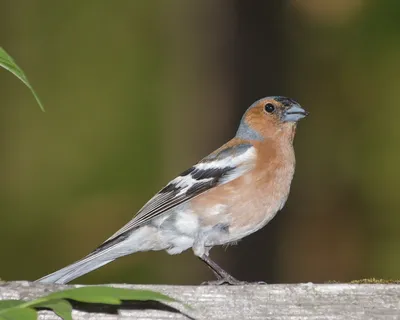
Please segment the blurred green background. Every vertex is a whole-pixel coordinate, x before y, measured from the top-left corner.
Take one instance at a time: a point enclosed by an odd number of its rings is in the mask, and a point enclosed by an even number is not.
[[[45,105],[47,113],[41,112],[26,87],[5,70],[0,70],[1,156],[0,277],[8,280],[35,279],[75,261],[88,253],[126,223],[139,208],[169,180],[232,137],[243,112],[254,100],[267,95],[283,95],[296,99],[312,115],[300,123],[295,142],[297,169],[287,205],[265,228],[243,240],[236,246],[212,249],[211,255],[232,274],[242,280],[263,280],[270,283],[331,280],[346,281],[365,277],[400,278],[400,145],[400,2],[356,0],[196,1],[175,0],[169,1],[105,1],[0,0],[0,43],[23,68]],[[140,283],[195,284],[213,278],[212,273],[188,251],[178,256],[170,256],[164,252],[139,253],[119,260],[75,281],[81,283],[129,282]]]

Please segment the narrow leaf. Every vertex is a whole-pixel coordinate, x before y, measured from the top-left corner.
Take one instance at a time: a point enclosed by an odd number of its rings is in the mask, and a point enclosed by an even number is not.
[[[91,286],[87,287],[75,288],[54,293],[46,297],[49,299],[58,299],[62,298],[66,299],[70,299],[82,302],[93,303],[120,304],[122,300],[138,300],[145,301],[147,300],[164,301],[170,302],[175,300],[163,294],[147,290],[136,290],[103,286]]]
[[[36,308],[43,308],[50,309],[60,317],[64,320],[72,320],[72,311],[73,309],[71,305],[68,301],[64,300],[48,300],[50,301],[45,301],[34,305],[31,307]]]
[[[2,67],[12,73],[24,83],[31,91],[39,106],[44,113],[45,110],[38,96],[29,82],[25,74],[21,68],[17,65],[13,59],[4,49],[0,47],[0,67]]]
[[[20,305],[24,303],[25,303],[25,301],[19,300],[1,300],[0,303],[0,314],[3,310],[15,307]]]
[[[12,308],[14,309],[9,309],[5,311],[0,314],[0,320],[36,320],[37,318],[37,313],[35,310],[28,308],[22,308],[24,309],[16,308]]]

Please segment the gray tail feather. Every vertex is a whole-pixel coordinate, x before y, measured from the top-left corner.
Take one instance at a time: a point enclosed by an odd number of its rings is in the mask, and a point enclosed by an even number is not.
[[[79,277],[103,266],[113,261],[119,257],[127,254],[134,251],[128,251],[124,254],[120,252],[115,252],[114,250],[121,242],[127,238],[128,234],[123,234],[117,237],[106,241],[89,255],[78,261],[55,272],[36,280],[36,282],[65,284]]]
[[[47,283],[53,283],[64,284],[69,282],[79,277],[103,266],[113,261],[114,259],[99,261],[96,259],[90,259],[89,261],[85,258],[61,269],[55,272],[36,280],[36,282]]]
[[[124,246],[124,241],[133,233],[129,230],[115,237],[110,239],[105,242],[90,254],[82,259],[53,273],[39,279],[35,282],[65,284],[79,277],[103,266],[111,262],[120,257],[139,251],[137,247],[131,245],[128,247]],[[131,239],[131,244],[135,243],[135,241],[141,243],[141,238],[143,234],[139,233]],[[139,250],[143,252],[143,247]]]

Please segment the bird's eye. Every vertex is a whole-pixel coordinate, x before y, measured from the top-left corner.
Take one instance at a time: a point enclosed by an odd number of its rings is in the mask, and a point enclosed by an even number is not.
[[[275,110],[275,106],[271,103],[267,103],[264,107],[265,111],[268,113],[273,113]]]

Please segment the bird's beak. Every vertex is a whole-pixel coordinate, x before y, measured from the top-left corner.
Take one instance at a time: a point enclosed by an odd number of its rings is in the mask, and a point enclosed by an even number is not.
[[[301,119],[307,116],[309,113],[303,109],[300,105],[294,104],[287,109],[286,109],[283,115],[282,120],[285,122],[296,122]]]

